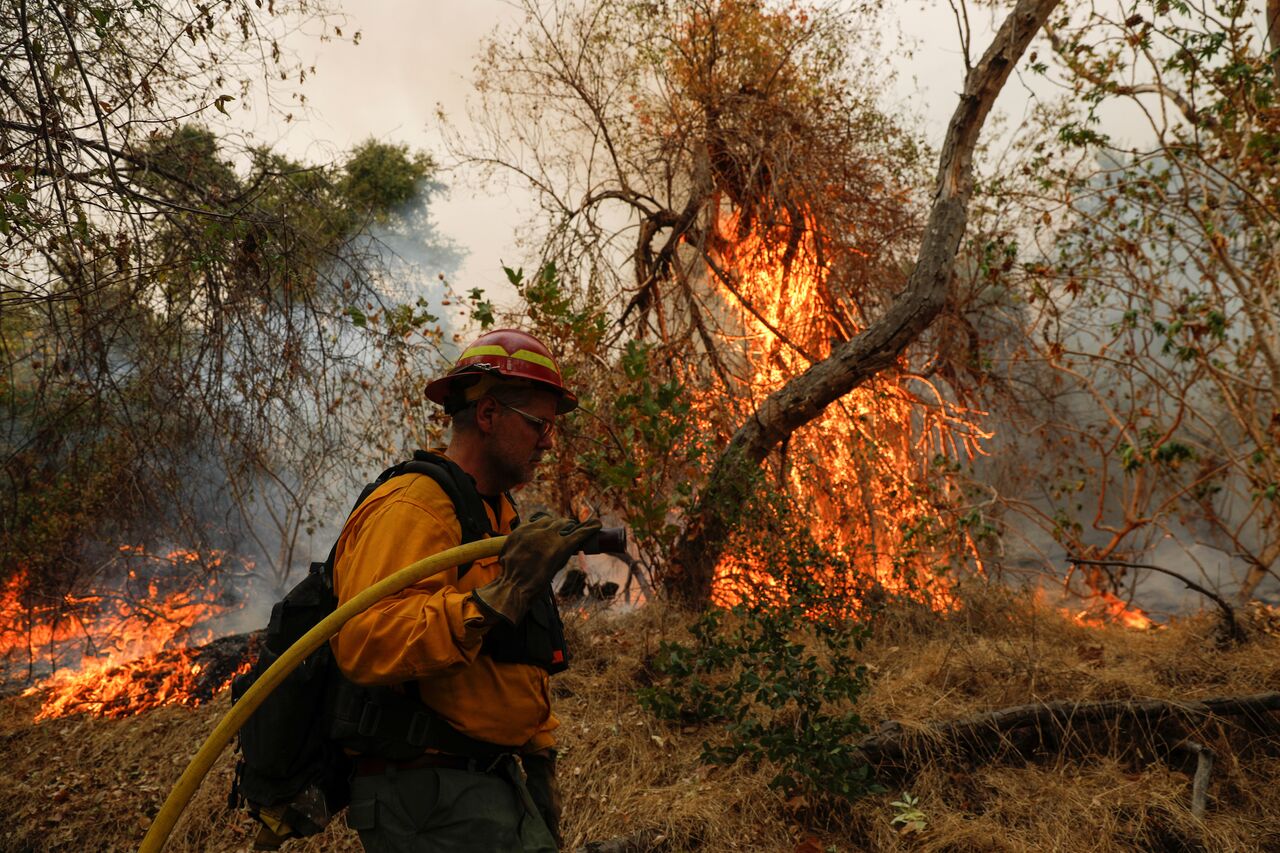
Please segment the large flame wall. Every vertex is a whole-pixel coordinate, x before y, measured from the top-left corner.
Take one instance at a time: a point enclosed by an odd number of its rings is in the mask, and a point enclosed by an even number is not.
[[[929,379],[911,374],[903,368],[858,388],[828,408],[815,421],[794,433],[772,466],[774,478],[800,506],[810,508],[810,532],[836,559],[832,563],[853,566],[861,581],[849,587],[913,594],[940,607],[950,604],[950,579],[938,569],[978,558],[967,532],[947,520],[956,496],[947,472],[951,464],[979,452],[984,433],[979,424],[980,414],[949,400]],[[808,227],[797,241],[768,240],[752,229],[745,234],[732,216],[720,225],[727,247],[706,277],[723,311],[722,339],[733,369],[739,419],[793,377],[830,354],[833,343],[858,329],[842,332],[832,310],[833,302],[849,298],[833,288],[830,268],[819,263],[814,228]],[[728,555],[719,564],[714,594],[717,603],[728,604],[769,584],[768,573],[740,555]],[[704,395],[700,414],[710,422],[724,415],[719,388]]]

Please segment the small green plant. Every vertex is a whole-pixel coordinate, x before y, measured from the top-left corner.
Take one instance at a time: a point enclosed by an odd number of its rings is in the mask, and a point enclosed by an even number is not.
[[[662,642],[653,664],[659,680],[639,693],[641,705],[662,718],[689,724],[711,724],[716,734],[703,743],[702,759],[709,764],[730,765],[743,758],[753,766],[766,762],[777,770],[770,783],[788,796],[848,799],[879,790],[855,745],[858,737],[868,731],[854,704],[867,685],[867,670],[854,659],[866,636],[866,627],[848,617],[848,598],[817,578],[828,579],[839,571],[811,542],[797,547],[794,529],[780,539],[787,556],[783,563],[774,563],[770,573],[777,583],[760,585],[770,591],[729,608],[708,608],[691,626],[692,643]]]
[[[895,809],[895,814],[889,823],[899,829],[902,834],[906,834],[923,832],[927,827],[927,817],[918,807],[919,799],[904,791],[901,799],[890,803],[891,807]]]

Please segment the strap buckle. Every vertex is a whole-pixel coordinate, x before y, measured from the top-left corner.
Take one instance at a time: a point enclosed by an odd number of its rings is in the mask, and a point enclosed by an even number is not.
[[[357,727],[358,734],[362,737],[373,737],[376,733],[382,717],[382,710],[376,702],[366,701],[363,705]]]
[[[411,718],[406,736],[407,743],[415,747],[423,747],[427,744],[431,719],[428,713],[416,711]]]

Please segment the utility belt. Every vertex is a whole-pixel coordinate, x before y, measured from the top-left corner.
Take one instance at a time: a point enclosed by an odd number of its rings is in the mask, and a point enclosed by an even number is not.
[[[497,773],[505,761],[514,760],[514,752],[503,753],[493,760],[470,758],[463,756],[432,752],[402,761],[391,761],[384,758],[360,756],[354,760],[354,776],[370,776],[381,775],[391,770],[402,771],[423,768],[448,769],[482,773]]]
[[[421,759],[429,749],[468,761],[492,763],[504,755],[514,753],[514,747],[496,744],[473,738],[455,728],[416,697],[416,685],[410,683],[403,692],[391,687],[364,687],[339,676],[326,698],[330,739],[361,756],[396,763]]]

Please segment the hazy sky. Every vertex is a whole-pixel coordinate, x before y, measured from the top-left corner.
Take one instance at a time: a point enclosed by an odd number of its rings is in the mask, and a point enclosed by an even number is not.
[[[439,155],[444,152],[434,113],[439,104],[454,122],[465,127],[465,111],[475,59],[483,38],[498,25],[518,25],[521,13],[509,3],[498,0],[362,0],[346,3],[344,34],[362,33],[358,47],[345,41],[322,41],[314,30],[295,33],[285,43],[305,63],[317,69],[302,88],[310,107],[309,113],[288,124],[271,119],[264,109],[236,121],[249,121],[260,141],[274,143],[290,154],[320,163],[368,137],[409,144]],[[889,101],[907,105],[922,118],[931,139],[939,142],[964,75],[954,17],[946,1],[917,0],[899,5],[898,28],[919,45],[912,55],[886,49],[887,57],[900,76]],[[450,195],[432,206],[440,231],[469,251],[453,282],[464,290],[478,285],[494,293],[506,290],[499,262],[518,263],[522,260],[512,240],[521,218],[532,210],[529,197],[514,191],[478,192],[445,175],[446,182],[454,185]],[[1026,88],[1015,78],[1009,82],[1001,106],[1017,115],[1026,107]],[[990,12],[977,11],[975,29],[990,25]],[[975,35],[974,44],[985,45],[988,30]],[[897,42],[892,30],[882,39],[886,45]]]
[[[497,26],[510,28],[520,23],[522,13],[508,0],[332,0],[345,8],[344,34],[362,32],[361,44],[319,39],[316,27],[290,35],[284,46],[317,71],[302,88],[312,109],[288,126],[263,110],[235,116],[235,122],[252,124],[259,139],[312,162],[324,162],[369,136],[422,148],[438,157],[444,153],[435,118],[437,104],[464,131],[473,68],[483,39]],[[934,144],[940,142],[963,81],[964,67],[954,14],[948,0],[890,0],[885,29],[876,42],[897,78],[883,105],[913,114]],[[506,290],[500,264],[523,261],[512,239],[521,219],[533,210],[530,198],[514,188],[475,191],[447,173],[442,178],[453,187],[450,197],[432,205],[439,228],[469,253],[453,282],[464,290],[480,285],[493,293]],[[1025,59],[1004,88],[995,110],[1010,120],[1004,127],[1016,127],[1029,108],[1033,87],[1042,97],[1051,93],[1044,79],[1021,74]],[[975,55],[981,53],[996,22],[993,10],[969,3]],[[1102,115],[1108,131],[1121,138],[1138,133],[1132,109],[1106,109]],[[989,141],[996,130],[989,121],[985,135]],[[1031,46],[1046,57],[1043,43]],[[913,49],[902,49],[900,34]]]
[[[368,137],[411,145],[439,157],[444,151],[434,115],[438,104],[452,117],[464,115],[475,55],[484,36],[501,20],[515,20],[513,7],[495,0],[444,2],[437,0],[363,0],[345,3],[344,35],[361,32],[360,44],[318,38],[314,30],[295,33],[286,43],[304,63],[317,68],[302,88],[310,110],[291,124],[265,120],[265,111],[256,115],[258,138],[312,162],[324,162]],[[469,254],[455,281],[458,286],[496,288],[503,282],[499,261],[517,262],[511,239],[521,211],[510,199],[458,189],[431,206],[440,231],[461,245]],[[445,183],[457,183],[445,174]]]

